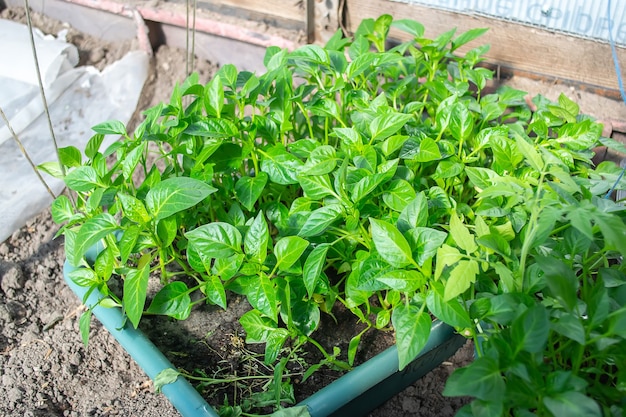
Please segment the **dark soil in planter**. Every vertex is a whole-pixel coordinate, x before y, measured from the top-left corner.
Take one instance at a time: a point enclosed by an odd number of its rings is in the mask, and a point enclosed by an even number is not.
[[[53,239],[58,227],[52,222],[49,212],[43,212],[0,245],[0,331],[0,415],[49,416],[174,416],[178,414],[164,396],[155,393],[151,382],[97,321],[93,319],[89,348],[83,347],[78,328],[78,318],[83,310],[79,301],[63,282],[62,271],[64,253],[61,239]],[[141,327],[175,364],[190,371],[198,367],[207,371],[221,367],[239,365],[237,358],[246,349],[260,351],[260,346],[244,347],[241,343],[244,336],[236,319],[247,309],[247,302],[232,297],[228,313],[218,310],[207,323],[205,314],[194,314],[190,320],[181,323],[162,318],[148,318]],[[461,398],[445,398],[441,395],[446,379],[455,368],[472,360],[473,346],[467,343],[457,354],[374,412],[370,416],[451,416],[466,402]],[[163,45],[156,51],[153,70],[145,87],[139,108],[144,109],[169,98],[174,82],[183,80],[185,75],[184,52]],[[522,79],[508,81],[515,87],[536,93],[541,92],[554,99],[563,90],[580,104],[583,111],[604,118],[626,120],[626,110],[609,100],[560,85],[531,82]],[[120,57],[133,46],[131,42],[123,44],[107,44],[69,29],[68,40],[77,44],[81,53],[81,62],[101,68]],[[392,334],[379,333],[376,337],[369,335],[362,340],[360,361],[388,347]],[[45,32],[54,34],[66,27],[61,23],[35,14],[34,23]],[[208,80],[216,66],[198,59],[196,63],[201,80]],[[311,380],[322,385],[337,377],[336,373],[324,371]],[[23,19],[23,10],[4,10],[1,17],[19,20]],[[217,405],[222,403],[224,392],[219,390],[210,403]],[[340,320],[350,331],[342,334],[354,335],[352,323]],[[308,386],[299,396],[306,395],[317,387]],[[342,343],[345,352],[348,341],[338,342],[330,335],[332,343]]]

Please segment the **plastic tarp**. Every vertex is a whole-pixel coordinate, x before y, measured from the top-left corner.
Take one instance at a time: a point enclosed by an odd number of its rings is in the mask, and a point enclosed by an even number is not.
[[[148,74],[149,58],[144,51],[132,51],[100,72],[94,67],[75,67],[78,62],[78,52],[75,46],[63,41],[63,34],[57,37],[45,36],[38,31],[33,31],[42,80],[56,139],[60,147],[72,145],[82,150],[92,135],[91,126],[107,120],[120,120],[126,125],[134,113],[142,89]],[[25,25],[0,19],[0,55],[5,64],[0,65],[0,105],[10,124],[35,164],[57,160],[41,98],[28,29]],[[0,241],[3,241],[33,217],[51,204],[52,198],[41,183],[14,141],[5,123],[0,117]],[[58,195],[65,187],[62,181],[43,174],[54,193]],[[117,138],[107,136],[105,146]]]

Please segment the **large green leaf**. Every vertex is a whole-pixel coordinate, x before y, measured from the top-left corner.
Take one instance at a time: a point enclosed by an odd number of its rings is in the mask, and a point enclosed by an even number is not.
[[[138,268],[134,268],[129,270],[125,277],[123,286],[124,290],[123,303],[124,312],[135,328],[137,328],[142,315],[145,303],[150,271],[150,267],[149,256],[144,255],[140,260]]]
[[[87,250],[108,235],[119,229],[114,217],[107,213],[101,213],[87,220],[80,228],[76,236],[74,243],[74,249],[66,250],[66,254],[69,262],[74,266],[78,266]]]
[[[264,172],[260,172],[254,177],[244,176],[239,179],[235,185],[235,194],[243,206],[249,211],[253,211],[255,203],[262,194],[268,179],[268,175]]]
[[[413,228],[426,226],[428,218],[428,203],[424,193],[420,192],[401,212],[397,222],[397,226],[400,231],[404,233]]]
[[[431,313],[440,320],[454,327],[464,329],[472,326],[472,322],[467,311],[456,298],[445,301],[443,293],[443,287],[439,282],[434,282],[426,297],[427,305]]]
[[[496,360],[490,357],[480,357],[466,367],[458,369],[449,377],[443,392],[444,396],[472,396],[487,401],[502,401],[505,393],[505,382]]]
[[[199,203],[209,195],[217,190],[217,189],[201,181],[186,177],[174,177],[163,180],[150,189],[146,196],[146,205],[156,220],[162,219],[187,209]]]
[[[265,260],[267,255],[267,250],[270,238],[268,226],[262,211],[260,211],[250,226],[244,238],[244,248],[246,255],[262,264]]]
[[[191,311],[191,299],[189,295],[187,284],[179,281],[175,281],[168,284],[161,289],[155,296],[146,312],[152,314],[168,315],[182,321],[187,318]]]
[[[412,304],[408,304],[401,303],[395,307],[392,313],[392,323],[394,327],[396,335],[396,342],[399,359],[399,369],[402,370],[417,357],[427,343],[430,333],[432,322],[430,316],[427,312]]]
[[[68,172],[64,179],[67,186],[72,190],[79,192],[88,192],[102,185],[96,170],[90,166],[79,166]]]
[[[312,176],[306,176],[302,175],[298,177],[299,183],[303,190],[305,195],[310,198],[314,200],[320,200],[326,196],[334,194],[333,186],[328,175]]]
[[[597,402],[582,393],[574,391],[569,391],[550,395],[543,398],[543,402],[547,409],[555,416],[570,416],[601,417],[603,414]]]
[[[326,262],[326,256],[330,246],[329,244],[320,244],[314,248],[308,256],[303,267],[303,280],[309,297],[313,296],[316,287],[319,281]]]
[[[246,294],[249,302],[254,308],[273,320],[275,323],[278,319],[278,304],[277,289],[273,280],[271,280],[264,274],[260,274],[255,286]]]
[[[238,229],[230,224],[222,222],[216,222],[201,226],[185,234],[189,242],[202,257],[207,258],[225,258],[237,253],[241,253],[242,237]]]
[[[263,153],[264,157],[261,162],[261,170],[268,174],[270,180],[275,183],[285,185],[298,183],[298,175],[303,165],[303,163],[296,157],[287,151],[283,145],[275,145]]]
[[[550,325],[547,311],[545,307],[538,304],[527,310],[511,324],[511,336],[517,351],[524,351],[532,353],[537,353],[543,351],[547,342],[550,329]]]
[[[387,113],[379,115],[374,118],[369,126],[371,136],[370,143],[374,143],[387,138],[398,132],[407,122],[413,118],[411,114],[398,113],[392,112],[394,113]]]
[[[412,251],[407,241],[397,228],[393,225],[381,220],[370,218],[372,236],[372,240],[380,256],[392,266],[398,268],[402,268],[415,263],[412,257]]]
[[[298,235],[302,237],[309,237],[318,235],[322,233],[338,219],[339,219],[343,212],[343,207],[339,204],[330,204],[313,211],[307,218]]]
[[[408,231],[405,235],[412,249],[413,256],[418,265],[423,266],[428,261],[434,257],[439,249],[447,238],[447,233],[439,230],[425,227],[417,227]]]
[[[474,236],[470,233],[468,228],[464,225],[455,212],[452,212],[450,219],[450,233],[456,244],[463,250],[468,254],[475,252],[478,248],[476,244]]]
[[[474,260],[460,260],[452,269],[445,285],[444,300],[448,301],[458,296],[470,288],[471,284],[475,282],[479,269],[478,262]]]
[[[287,236],[277,241],[274,248],[274,253],[277,260],[277,265],[280,269],[285,270],[289,269],[302,255],[309,245],[309,241],[297,236]]]

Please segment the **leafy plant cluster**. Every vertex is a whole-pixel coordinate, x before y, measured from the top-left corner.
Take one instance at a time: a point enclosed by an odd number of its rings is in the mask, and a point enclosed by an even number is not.
[[[131,137],[119,122],[100,123],[83,154],[76,148],[61,149],[67,187],[76,193],[76,201],[61,195],[51,207],[56,221],[63,223],[68,262],[81,267],[70,278],[107,296],[101,304],[121,307],[134,327],[144,314],[162,314],[184,320],[196,303],[212,303],[227,309],[227,291],[244,295],[253,308],[240,319],[249,343],[265,343],[265,362],[276,363],[288,339],[296,347],[308,342],[316,344],[327,358],[322,363],[348,368],[353,363],[361,336],[367,328],[394,329],[401,368],[420,352],[429,336],[433,316],[476,341],[478,359],[452,375],[445,393],[477,397],[461,414],[488,415],[621,415],[626,388],[626,280],[622,258],[626,251],[625,207],[604,196],[619,175],[619,168],[607,161],[593,167],[591,149],[600,143],[602,126],[579,114],[578,105],[562,95],[556,103],[535,96],[536,112],[525,104],[526,93],[505,86],[492,93],[483,91],[493,73],[477,65],[488,47],[480,46],[460,56],[457,50],[485,32],[478,28],[457,36],[453,30],[428,40],[420,23],[383,16],[363,21],[352,38],[335,35],[325,47],[310,44],[291,52],[269,47],[265,57],[266,72],[260,76],[225,64],[207,85],[200,85],[194,75],[175,88],[170,102],[145,111],[146,118]],[[339,302],[367,326],[351,339],[345,363],[323,349],[313,338],[323,313],[331,314]],[[159,272],[162,287],[148,305],[145,297],[151,273]],[[91,265],[83,261],[86,250],[101,240],[105,246]],[[123,297],[117,297],[108,287],[112,276],[123,277]],[[410,39],[388,49],[390,28]],[[103,152],[100,145],[107,133],[124,136]],[[81,328],[88,329],[88,312]]]

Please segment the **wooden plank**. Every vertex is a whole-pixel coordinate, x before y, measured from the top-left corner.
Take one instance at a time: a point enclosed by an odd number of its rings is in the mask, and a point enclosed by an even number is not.
[[[283,19],[292,20],[304,23],[306,21],[305,4],[306,0],[216,0],[205,0],[198,3],[200,8],[208,4],[215,8],[224,7],[245,10],[263,15],[267,15]]]
[[[347,28],[353,32],[363,18],[375,18],[385,13],[392,15],[395,19],[406,18],[417,20],[426,27],[426,36],[432,38],[455,27],[459,33],[475,28],[488,27],[489,31],[483,36],[465,48],[461,48],[460,53],[482,44],[491,44],[490,50],[486,55],[488,63],[525,75],[557,78],[589,86],[595,89],[616,91],[618,87],[616,75],[613,64],[611,50],[608,44],[552,32],[538,28],[477,15],[468,15],[416,5],[384,0],[347,0]],[[626,48],[617,48],[619,61],[624,64],[622,68],[622,76],[626,79]],[[404,40],[399,32],[392,32],[390,36]]]

